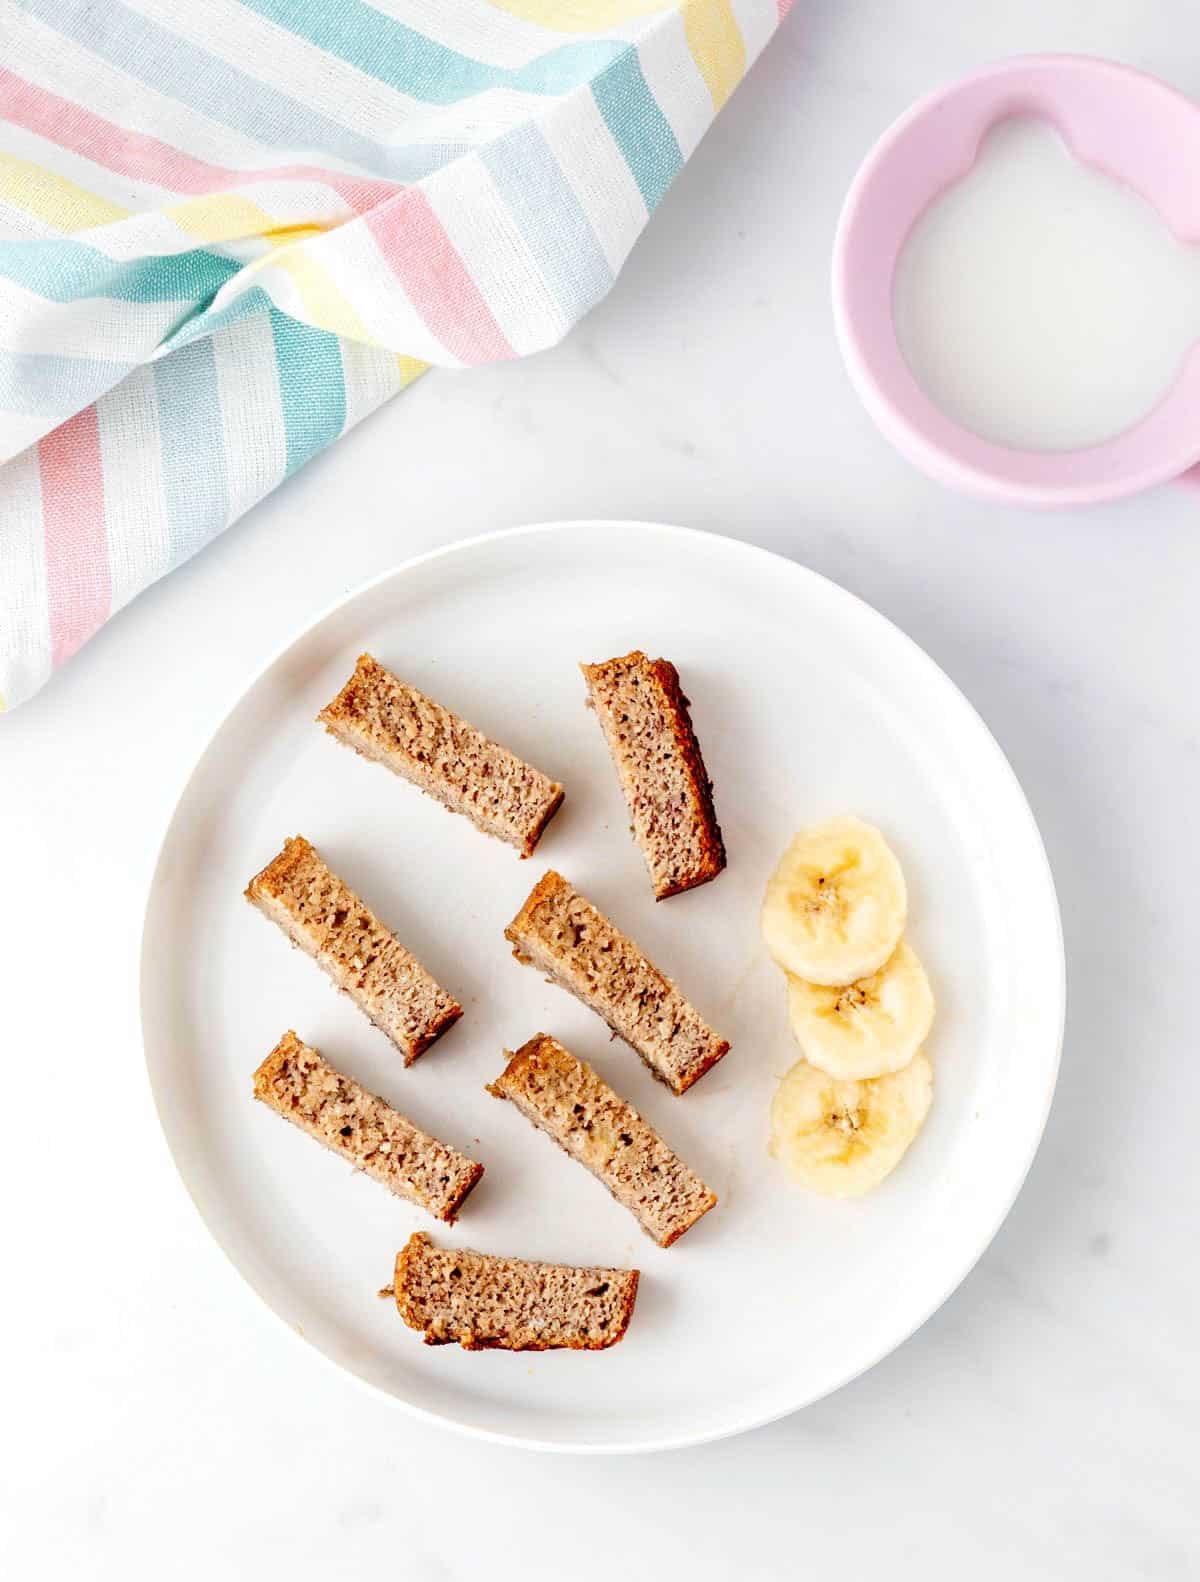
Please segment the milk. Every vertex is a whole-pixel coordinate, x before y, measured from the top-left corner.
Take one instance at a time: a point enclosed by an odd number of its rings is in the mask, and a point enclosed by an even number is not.
[[[1078,448],[1110,438],[1145,415],[1168,389],[1190,344],[1200,337],[1200,249],[1176,241],[1149,202],[1075,159],[1049,123],[1020,118],[1002,123],[991,132],[972,171],[919,221],[901,256],[894,286],[894,313],[899,343],[913,372],[932,399],[958,422],[991,440],[1016,447],[1048,450]]]

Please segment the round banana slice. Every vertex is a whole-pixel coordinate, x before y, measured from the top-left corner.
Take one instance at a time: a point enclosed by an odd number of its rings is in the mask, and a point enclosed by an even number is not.
[[[828,986],[848,986],[878,971],[891,957],[902,937],[907,916],[907,892],[900,864],[877,829],[853,817],[840,817],[797,834],[769,880],[761,914],[761,929],[769,952],[785,971],[808,982]]]
[[[789,1022],[807,1062],[829,1075],[842,1080],[867,1080],[895,1072],[907,1065],[925,1042],[932,1025],[936,1006],[928,978],[916,954],[904,939],[879,971],[843,988],[816,985],[789,975]]]
[[[933,1073],[928,1057],[919,1052],[903,1070],[863,1082],[837,1080],[800,1060],[782,1081],[772,1104],[769,1152],[782,1162],[794,1180],[828,1197],[844,1198],[862,1195],[877,1186],[898,1164],[922,1126],[931,1104]]]

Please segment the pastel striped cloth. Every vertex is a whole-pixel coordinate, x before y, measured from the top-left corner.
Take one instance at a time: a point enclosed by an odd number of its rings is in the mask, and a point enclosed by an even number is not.
[[[0,0],[0,709],[23,701],[138,591],[202,547],[284,478],[432,364],[457,367],[519,356],[552,345],[606,293],[648,217],[792,0],[230,0]]]

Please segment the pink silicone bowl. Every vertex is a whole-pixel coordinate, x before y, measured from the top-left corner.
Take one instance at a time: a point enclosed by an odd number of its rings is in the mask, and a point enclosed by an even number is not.
[[[1084,505],[1127,496],[1182,475],[1200,461],[1200,343],[1188,349],[1171,389],[1144,419],[1112,440],[1081,450],[1032,452],[996,445],[960,426],[933,403],[916,381],[899,348],[892,315],[893,277],[903,245],[923,211],[972,169],[986,135],[999,121],[1016,116],[1041,116],[1056,127],[1078,159],[1136,190],[1156,207],[1168,227],[1181,241],[1200,243],[1200,107],[1158,79],[1111,62],[1074,55],[1016,58],[984,69],[924,99],[893,125],[872,151],[853,183],[841,216],[834,254],[834,310],[841,347],[853,382],[881,430],[909,459],[937,480],[975,495],[1035,507]]]

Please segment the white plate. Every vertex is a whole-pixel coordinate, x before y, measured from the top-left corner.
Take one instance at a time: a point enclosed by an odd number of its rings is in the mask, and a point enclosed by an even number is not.
[[[166,836],[148,904],[143,960],[143,1027],[155,1101],[178,1167],[210,1230],[249,1284],[292,1332],[351,1374],[417,1413],[490,1437],[543,1448],[603,1451],[662,1449],[732,1434],[797,1409],[848,1381],[900,1344],[956,1287],[999,1227],[1031,1163],[1053,1095],[1064,1012],[1064,955],[1053,883],[1032,814],[1001,752],[971,707],[925,654],[870,607],[800,566],[731,540],[650,524],[576,523],[487,536],[412,562],[360,589],[299,636],[248,687],[192,773]],[[829,1202],[791,1185],[764,1150],[774,1084],[798,1056],[786,1028],[784,980],[761,948],[756,917],[765,879],[796,825],[850,811],[885,829],[909,878],[912,937],[937,991],[935,1107],[901,1168],[872,1197]],[[375,1292],[389,1280],[395,1252],[418,1227],[453,1245],[554,1261],[640,1266],[644,1281],[626,1341],[606,1353],[512,1354],[426,1347]],[[313,721],[364,649],[565,783],[567,799],[530,862],[332,741]],[[605,746],[575,666],[641,646],[676,662],[690,698],[730,855],[716,882],[656,906]],[[546,867],[560,868],[674,977],[734,1047],[683,1099],[674,1097],[576,1001],[513,961],[501,932]],[[720,1205],[672,1250],[658,1250],[594,1180],[483,1088],[511,1049],[540,1029],[554,1033],[624,1093],[720,1194]],[[321,973],[241,898],[245,883],[294,832],[306,834],[467,1008],[462,1022],[411,1069]],[[251,1071],[289,1026],[424,1127],[484,1161],[488,1171],[454,1229],[438,1226],[250,1101]]]

